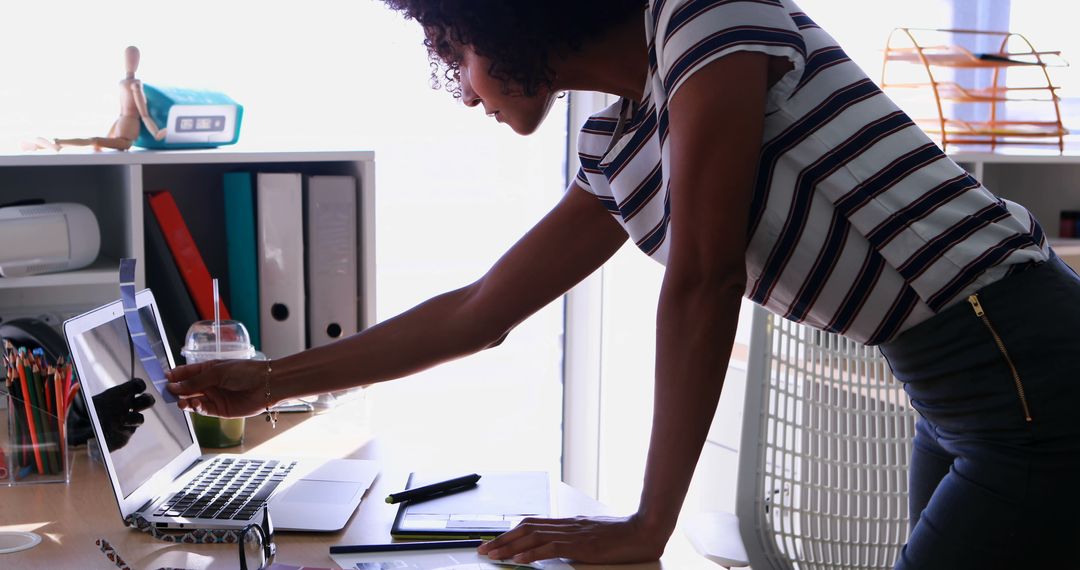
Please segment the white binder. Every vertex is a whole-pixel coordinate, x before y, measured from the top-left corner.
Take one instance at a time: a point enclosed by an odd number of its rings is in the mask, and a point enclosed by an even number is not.
[[[262,350],[269,358],[281,358],[305,349],[305,315],[302,195],[302,181],[300,173],[259,173],[256,180],[260,303],[260,326],[262,337]]]
[[[307,235],[308,336],[310,347],[326,345],[357,332],[358,309],[357,204],[357,182],[353,176],[311,176],[308,180],[306,199]]]

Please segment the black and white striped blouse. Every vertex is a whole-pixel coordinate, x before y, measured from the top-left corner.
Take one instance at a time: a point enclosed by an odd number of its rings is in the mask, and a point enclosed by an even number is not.
[[[795,66],[768,93],[763,140],[752,201],[746,257],[747,297],[779,315],[870,344],[882,343],[1024,264],[1047,259],[1050,252],[1040,226],[1025,208],[994,196],[946,155],[852,62],[834,40],[789,0],[651,0],[645,14],[651,74],[642,102],[633,105],[619,102],[591,117],[580,131],[577,184],[598,197],[645,253],[662,264],[668,259],[669,227],[667,103],[686,78],[714,59],[744,49],[788,58]],[[620,111],[625,113],[623,134],[612,142]]]

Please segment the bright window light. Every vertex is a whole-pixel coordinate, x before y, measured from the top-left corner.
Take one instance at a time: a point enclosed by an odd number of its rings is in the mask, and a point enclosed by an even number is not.
[[[561,99],[540,131],[524,138],[486,117],[480,108],[467,109],[446,92],[430,89],[430,69],[419,26],[374,1],[310,0],[302,3],[204,0],[170,3],[123,0],[95,3],[65,0],[45,3],[21,2],[4,7],[0,57],[0,153],[16,152],[19,141],[33,137],[103,136],[117,116],[117,82],[124,76],[124,47],[135,44],[143,55],[137,76],[148,84],[220,90],[246,107],[239,148],[278,150],[358,149],[376,151],[377,311],[381,321],[430,297],[473,282],[559,199],[565,186],[566,106]],[[468,468],[543,469],[558,474],[561,442],[561,304],[556,302],[519,327],[499,349],[371,390],[372,422],[385,439],[399,438],[417,456],[438,465],[440,454]]]

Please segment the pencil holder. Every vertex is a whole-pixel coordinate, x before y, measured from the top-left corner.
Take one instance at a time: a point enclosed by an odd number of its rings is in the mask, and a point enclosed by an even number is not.
[[[3,396],[7,404],[3,425],[7,428],[0,430],[0,452],[3,456],[0,460],[0,483],[11,485],[42,483],[66,483],[70,481],[71,459],[67,443],[66,414],[62,418],[48,404],[43,408],[28,400],[6,391]]]

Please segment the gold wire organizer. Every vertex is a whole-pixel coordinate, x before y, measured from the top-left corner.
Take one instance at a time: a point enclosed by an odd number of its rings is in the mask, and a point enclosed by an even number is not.
[[[1053,145],[1064,151],[1064,137],[1069,131],[1062,125],[1058,87],[1054,85],[1046,68],[1067,65],[1058,51],[1038,51],[1027,38],[1018,33],[979,30],[910,28],[893,29],[887,40],[882,68],[881,87],[895,97],[908,92],[925,103],[930,100],[922,94],[932,94],[933,110],[915,116],[916,123],[937,140],[946,151],[949,145],[988,145],[992,149],[1004,144]],[[955,77],[963,69],[992,71],[989,85],[970,85]],[[960,45],[943,41],[969,35],[975,44],[981,39],[997,45],[996,50],[978,53]],[[1015,102],[1024,105],[1031,119],[1000,119],[1000,103]],[[977,113],[976,119],[951,116],[958,104],[986,105],[987,109]],[[1006,82],[1002,72],[1007,69],[1016,70],[1013,80]],[[902,78],[890,80],[894,75]]]

